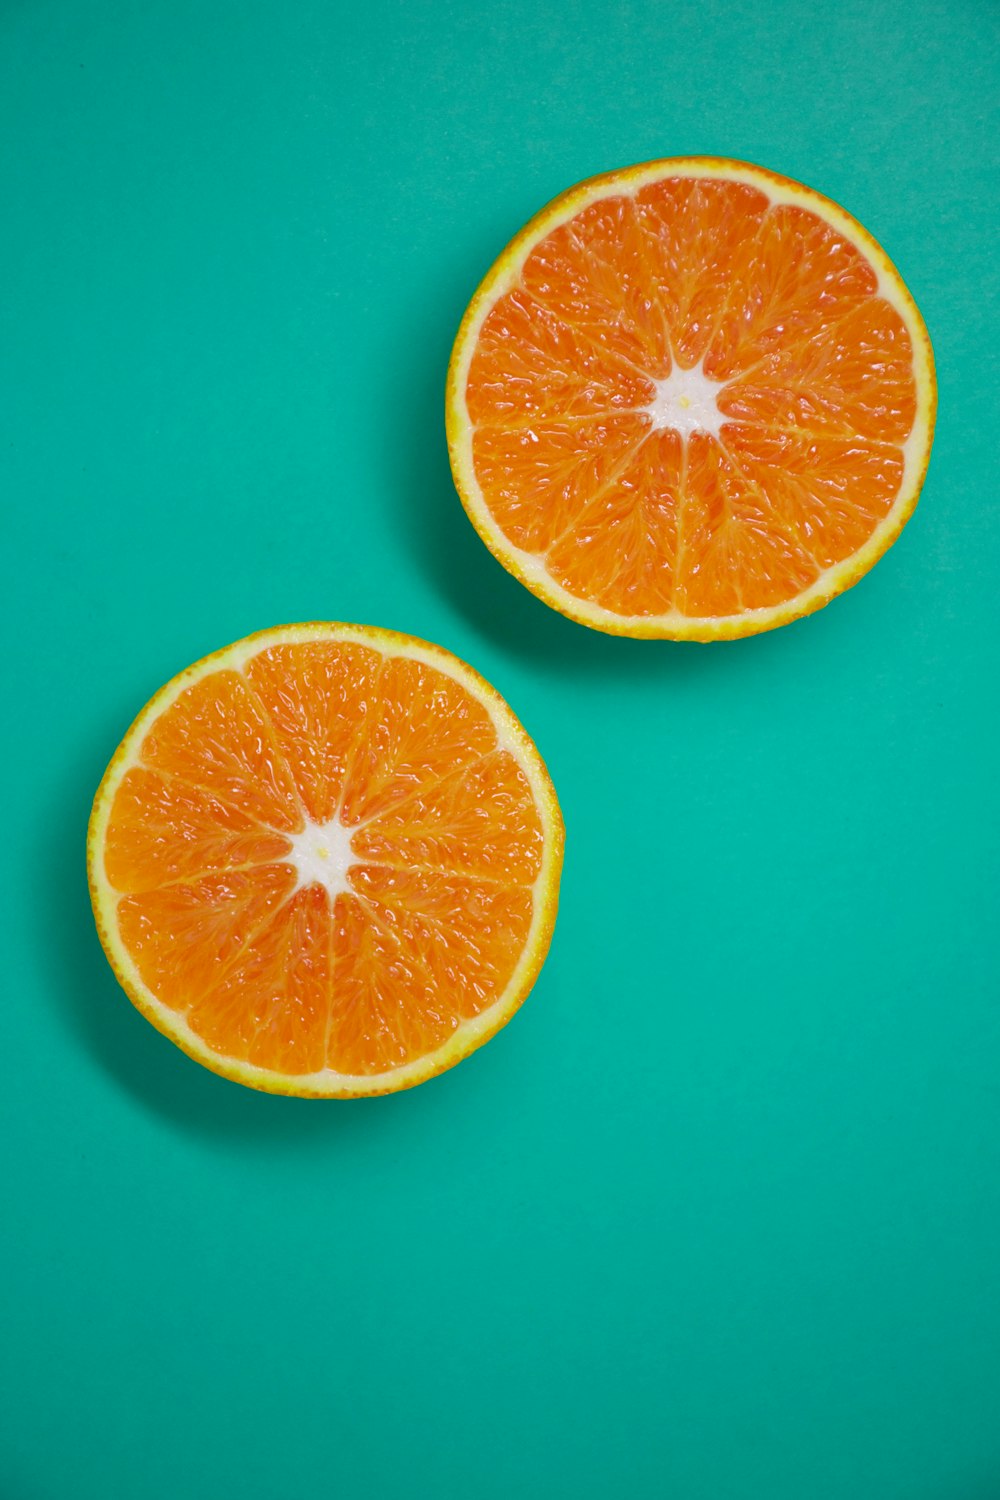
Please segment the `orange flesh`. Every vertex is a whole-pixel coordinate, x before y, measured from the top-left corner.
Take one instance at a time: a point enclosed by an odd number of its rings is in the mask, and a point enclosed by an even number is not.
[[[898,312],[878,293],[876,272],[860,250],[807,208],[774,204],[757,188],[736,181],[679,177],[652,182],[632,194],[599,199],[542,239],[528,256],[516,288],[500,298],[482,322],[464,394],[473,430],[473,464],[485,504],[511,544],[544,560],[548,573],[571,594],[618,614],[714,617],[783,604],[814,583],[823,571],[855,554],[889,512],[901,486],[904,443],[915,421],[917,396],[910,336]],[[675,363],[723,383],[716,400],[725,420],[719,436],[654,427],[643,411]]]
[[[481,702],[447,674],[409,657],[387,657],[356,643],[308,642],[264,649],[240,671],[225,667],[197,680],[161,714],[142,742],[138,764],[125,773],[114,797],[104,846],[105,874],[118,894],[118,931],[146,986],[216,1053],[292,1076],[328,1069],[353,1076],[382,1073],[424,1056],[502,996],[524,947],[532,920],[534,883],[541,869],[543,829],[528,783],[514,756],[499,746],[493,721]],[[289,835],[336,818],[353,831],[350,891],[331,898],[321,882],[297,887]]]

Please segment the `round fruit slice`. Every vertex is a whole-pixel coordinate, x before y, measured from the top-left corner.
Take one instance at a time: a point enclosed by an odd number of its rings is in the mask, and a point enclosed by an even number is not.
[[[804,186],[757,167],[718,158],[659,161],[594,178],[560,196],[525,227],[490,270],[465,315],[453,351],[447,390],[447,428],[455,483],[472,521],[495,556],[534,593],[572,619],[610,633],[707,641],[762,632],[815,610],[860,578],[892,544],[915,506],[929,459],[936,399],[933,359],[924,324],[898,273],[874,239],[843,209]]]
[[[206,658],[168,683],[141,712],[116,753],[96,795],[87,842],[90,889],[101,942],[123,988],[148,1019],[200,1063],[238,1082],[276,1093],[346,1097],[412,1087],[458,1062],[502,1027],[529,992],[545,957],[554,925],[564,832],[554,791],[536,748],[500,696],[474,671],[442,649],[390,631],[336,624],[310,624],[267,630]]]

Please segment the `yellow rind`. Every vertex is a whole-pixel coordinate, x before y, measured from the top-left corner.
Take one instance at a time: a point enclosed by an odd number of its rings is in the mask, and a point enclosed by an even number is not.
[[[818,192],[768,169],[726,158],[686,157],[656,161],[602,174],[575,185],[542,208],[509,243],[476,290],[459,327],[450,361],[446,386],[446,430],[454,482],[466,513],[488,549],[512,575],[544,602],[572,620],[605,633],[642,638],[708,642],[749,636],[789,623],[821,608],[859,580],[895,542],[916,505],[929,464],[938,394],[932,348],[924,321],[898,270],[872,235],[842,207]],[[914,424],[906,444],[903,481],[893,507],[859,550],[827,571],[806,590],[779,605],[728,616],[692,617],[676,611],[658,615],[620,615],[567,592],[537,561],[511,543],[494,520],[480,490],[472,459],[472,424],[466,407],[465,390],[469,368],[481,325],[496,302],[517,284],[525,260],[541,239],[596,200],[623,191],[634,192],[648,183],[675,176],[716,177],[750,184],[767,193],[773,202],[792,202],[812,210],[861,250],[879,276],[879,292],[902,316],[913,345],[917,406]]]
[[[132,1002],[148,1021],[193,1059],[223,1077],[261,1091],[310,1098],[348,1098],[372,1096],[409,1089],[457,1064],[487,1041],[508,1022],[533,987],[548,951],[555,923],[564,846],[564,826],[554,787],[536,747],[500,694],[472,668],[442,648],[404,634],[375,627],[315,622],[260,631],[196,662],[165,684],[139,713],[113,756],[96,794],[88,826],[87,847],[88,880],[98,935],[116,978]],[[119,935],[115,912],[118,896],[104,873],[104,843],[114,794],[123,776],[138,761],[141,745],[151,724],[180,693],[206,674],[239,664],[270,646],[309,640],[351,641],[383,653],[419,659],[453,677],[482,702],[492,718],[502,745],[515,756],[530,783],[543,825],[544,839],[541,871],[535,885],[532,925],[518,965],[503,995],[481,1015],[461,1025],[441,1048],[394,1071],[370,1076],[340,1074],[328,1069],[312,1075],[288,1075],[219,1055],[207,1047],[177,1014],[161,1003],[141,978]]]

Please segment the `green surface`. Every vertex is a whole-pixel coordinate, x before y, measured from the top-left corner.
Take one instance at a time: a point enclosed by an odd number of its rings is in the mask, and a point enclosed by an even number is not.
[[[609,5],[328,3],[9,0],[0,9],[2,486],[6,705],[3,1332],[0,1338],[0,1492],[5,1500],[270,1500],[283,1496],[749,1500],[990,1500],[1000,1494],[1000,1058],[995,955],[998,527],[996,445],[997,11],[980,3]],[[921,306],[936,349],[942,410],[922,504],[897,547],[854,591],[808,621],[751,641],[710,648],[611,640],[562,621],[510,580],[476,539],[452,492],[442,431],[442,389],[450,342],[469,294],[507,238],[546,200],[580,177],[655,155],[734,154],[791,174],[841,201],[885,244]],[[485,672],[535,735],[561,793],[569,832],[562,910],[548,967],[524,1011],[493,1043],[446,1077],[398,1098],[342,1105],[261,1097],[209,1076],[152,1031],[118,990],[93,935],[82,865],[88,803],[119,736],[150,693],[187,662],[256,628],[317,616],[383,624],[440,641]]]

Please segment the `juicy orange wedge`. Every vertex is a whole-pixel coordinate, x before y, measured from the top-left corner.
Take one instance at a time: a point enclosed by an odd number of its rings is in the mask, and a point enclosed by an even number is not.
[[[92,902],[102,943],[123,988],[149,1020],[199,1062],[236,1081],[273,1092],[345,1097],[411,1087],[461,1060],[504,1025],[528,993],[545,958],[555,918],[564,833],[554,790],[533,743],[498,694],[467,666],[437,647],[379,629],[319,624],[276,629],[246,639],[192,666],[160,691],[137,718],[108,768],[95,800],[87,845]]]
[[[511,572],[549,604],[579,622],[614,634],[710,640],[765,631],[816,609],[861,577],[895,540],[916,502],[928,463],[936,399],[933,360],[925,326],[897,271],[871,236],[841,208],[806,187],[756,167],[716,158],[665,160],[581,183],[548,206],[511,243],[481,284],[460,327],[448,376],[447,421],[453,474],[464,505],[486,544]]]

